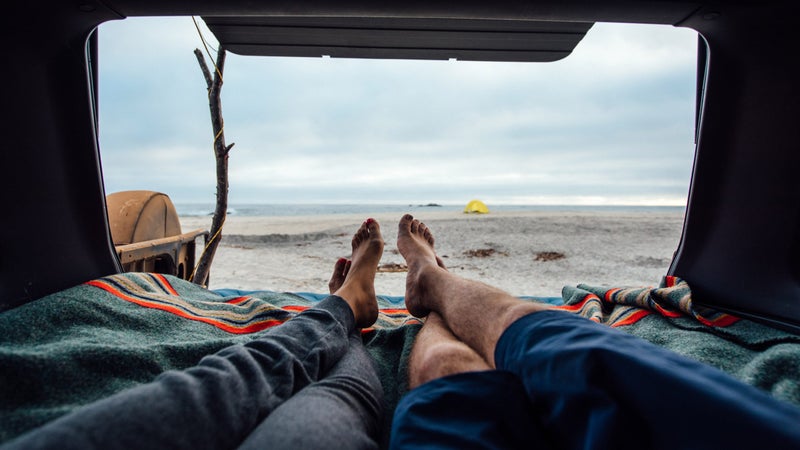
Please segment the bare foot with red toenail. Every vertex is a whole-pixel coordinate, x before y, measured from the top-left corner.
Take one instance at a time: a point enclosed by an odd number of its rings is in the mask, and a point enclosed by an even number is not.
[[[367,219],[356,232],[352,240],[352,255],[350,260],[338,260],[334,272],[328,287],[335,290],[333,294],[343,298],[352,309],[356,320],[356,326],[360,328],[369,327],[376,321],[378,313],[377,301],[374,288],[374,281],[378,265],[383,252],[384,243],[379,224],[373,219]],[[344,278],[340,285],[336,287],[342,275]]]

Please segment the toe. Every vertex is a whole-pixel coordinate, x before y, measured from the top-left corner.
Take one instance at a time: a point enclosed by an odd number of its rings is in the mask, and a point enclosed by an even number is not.
[[[380,226],[378,222],[374,219],[369,217],[365,223],[366,228],[370,234],[371,235],[375,234],[376,235],[380,235]]]
[[[424,223],[420,223],[419,226],[419,232],[422,236],[427,237],[430,233],[430,232],[427,227]]]
[[[346,258],[340,258],[336,261],[334,271],[335,276],[336,275],[344,275],[345,273],[345,269],[347,265],[348,261]]]
[[[344,258],[339,258],[335,264],[334,270],[328,284],[330,292],[332,293],[339,289],[342,285],[346,277],[349,266],[349,261]]]
[[[400,220],[398,226],[398,235],[407,234],[411,231],[411,225],[413,221],[413,216],[409,214],[405,214]]]
[[[420,221],[415,219],[411,222],[411,226],[410,228],[411,232],[415,234],[419,232]]]
[[[370,232],[368,228],[368,221],[364,221],[354,235],[352,241],[352,247],[354,251],[364,240],[368,239]]]

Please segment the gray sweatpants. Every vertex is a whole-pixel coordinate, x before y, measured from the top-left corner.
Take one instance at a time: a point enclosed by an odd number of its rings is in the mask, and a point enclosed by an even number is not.
[[[167,371],[152,382],[122,392],[79,409],[7,443],[3,448],[66,448],[85,449],[98,448],[197,449],[268,448],[317,448],[335,446],[346,448],[375,448],[383,402],[380,382],[355,326],[353,313],[340,297],[330,296],[282,325],[271,329],[258,339],[243,345],[232,346],[204,358],[194,367],[181,371]]]

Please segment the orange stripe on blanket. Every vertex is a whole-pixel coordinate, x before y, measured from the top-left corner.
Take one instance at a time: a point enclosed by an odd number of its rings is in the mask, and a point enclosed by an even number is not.
[[[731,325],[741,320],[737,317],[726,314],[722,314],[719,318],[713,320],[709,320],[705,318],[698,314],[695,314],[697,320],[707,326],[716,327],[726,327]]]
[[[138,285],[127,277],[117,275],[90,281],[85,284],[102,290],[122,300],[145,308],[163,311],[182,318],[207,324],[230,333],[243,334],[257,332],[284,323],[292,317],[313,307],[309,305],[289,305],[278,307],[266,303],[265,308],[245,308],[248,303],[255,302],[258,307],[259,298],[248,296],[238,296],[218,303],[203,301],[196,305],[189,299],[183,299],[170,284],[167,278],[156,274],[145,274],[147,286]],[[379,310],[380,314],[375,325],[361,331],[366,333],[379,329],[422,323],[419,319],[412,317],[405,308],[388,308]],[[156,292],[152,292],[149,288],[155,288]],[[242,308],[247,311],[235,311]]]
[[[676,318],[684,316],[684,315],[685,314],[680,311],[673,311],[666,309],[660,305],[656,303],[654,303],[654,307],[657,311],[660,314],[666,317],[672,318]]]
[[[130,296],[111,286],[98,280],[94,280],[86,283],[87,284],[102,289],[123,300],[148,308],[161,310],[191,320],[201,322],[214,326],[228,332],[236,334],[245,334],[260,331],[285,322],[285,320],[269,319],[263,321],[257,322],[241,327],[235,327],[213,319],[192,315],[178,308],[171,306],[147,301]]]
[[[562,305],[554,306],[554,309],[557,309],[571,312],[575,312],[580,310],[584,307],[587,302],[591,300],[595,300],[600,301],[600,298],[594,294],[589,293],[579,302],[575,304],[571,305]]]
[[[393,315],[397,314],[406,315],[410,315],[410,314],[407,309],[380,309],[379,311],[384,313],[388,315]]]
[[[405,315],[409,315],[409,317],[403,322],[403,326],[412,325],[423,325],[423,321],[418,318],[410,316],[410,313]],[[361,329],[361,334],[367,334],[378,330],[379,328],[375,326],[369,326],[371,327]],[[404,310],[379,310],[380,313],[388,315],[385,311],[406,311]],[[378,317],[378,322],[380,322],[382,318]]]
[[[613,288],[605,292],[604,297],[603,299],[607,302],[611,302],[612,300],[613,295],[622,290],[621,288]]]
[[[298,312],[302,312],[310,308],[309,306],[297,305],[287,305],[280,308],[285,310]]]
[[[161,274],[156,273],[152,273],[151,276],[155,277],[159,282],[159,283],[166,291],[175,296],[179,296],[178,292],[174,289],[167,279]]]
[[[651,312],[646,310],[642,309],[631,314],[624,319],[611,324],[611,327],[616,327],[629,325],[633,324],[637,322],[643,318],[651,314]]]

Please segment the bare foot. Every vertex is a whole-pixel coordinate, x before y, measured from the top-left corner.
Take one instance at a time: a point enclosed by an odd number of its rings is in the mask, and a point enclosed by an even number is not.
[[[338,290],[343,284],[345,280],[351,266],[352,262],[351,260],[344,258],[340,258],[335,264],[334,270],[332,274],[328,284],[329,288],[329,292],[332,294]]]
[[[438,270],[445,270],[443,261],[434,253],[434,239],[432,234],[425,224],[413,218],[410,214],[406,214],[400,219],[397,242],[398,249],[406,261],[408,268],[406,283],[405,304],[408,312],[417,317],[425,317],[429,312],[429,308],[424,307],[426,291],[424,279],[425,274],[431,269]]]
[[[355,234],[352,241],[352,255],[350,264],[347,268],[343,283],[334,293],[344,299],[352,309],[356,320],[356,326],[361,328],[370,326],[376,321],[378,314],[377,300],[374,289],[374,281],[378,265],[382,255],[384,244],[379,225],[374,219],[368,219],[361,226]]]

